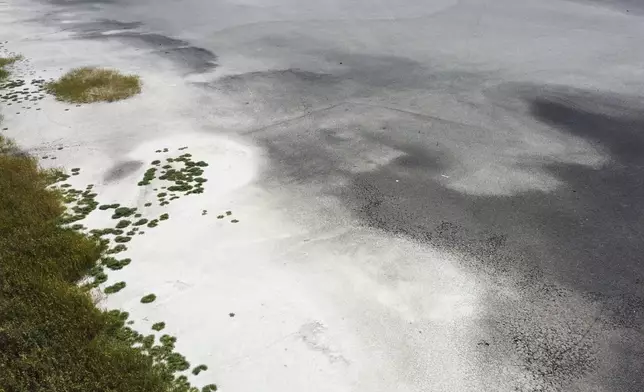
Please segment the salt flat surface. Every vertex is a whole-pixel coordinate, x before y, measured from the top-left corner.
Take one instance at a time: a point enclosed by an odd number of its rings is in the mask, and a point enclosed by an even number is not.
[[[40,102],[40,111],[4,109],[6,133],[35,156],[56,156],[41,161],[44,166],[81,167],[81,174],[70,179],[77,188],[93,183],[100,202],[137,206],[153,217],[168,212],[170,219],[134,238],[123,255],[134,260],[124,270],[109,273],[108,284],[126,280],[127,288],[105,298],[101,305],[130,311],[136,327],[145,332],[154,322],[166,321],[166,332],[178,336],[177,348],[194,365],[206,363],[210,370],[190,379],[198,386],[212,382],[229,391],[642,391],[644,271],[640,262],[643,205],[642,182],[644,56],[642,12],[630,2],[445,0],[429,2],[319,1],[33,1],[13,0],[0,8],[0,36],[6,50],[21,53],[28,59],[17,66],[16,75],[51,79],[76,66],[101,65],[142,76],[143,94],[119,103],[68,106],[48,98]],[[184,145],[194,158],[208,162],[206,192],[179,199],[168,206],[142,207],[157,198],[150,188],[136,186],[151,160],[175,156]],[[107,212],[93,213],[84,224],[97,229],[114,223]],[[145,306],[138,301],[146,293],[155,293],[158,300]],[[227,210],[232,216],[216,219]]]

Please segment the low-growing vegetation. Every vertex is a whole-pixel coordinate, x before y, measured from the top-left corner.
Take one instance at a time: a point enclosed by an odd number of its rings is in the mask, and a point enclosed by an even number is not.
[[[125,99],[135,95],[141,92],[141,82],[138,76],[132,75],[124,75],[115,70],[92,67],[75,68],[56,81],[48,83],[45,85],[48,92],[54,95],[58,100],[73,103],[87,103],[103,101],[110,102]]]
[[[114,241],[118,243],[125,243],[130,241],[131,239],[131,237],[127,236],[118,236],[114,238]]]
[[[119,270],[128,265],[132,262],[130,258],[121,259],[119,260],[115,258],[111,257],[106,257],[102,259],[101,264],[108,268],[112,270]]]
[[[139,226],[144,225],[148,223],[148,219],[142,218],[132,224],[135,226]]]
[[[122,244],[119,244],[108,250],[105,252],[108,254],[115,254],[126,251],[128,247]]]
[[[140,302],[145,304],[150,303],[156,300],[156,295],[154,294],[148,294],[141,298]]]
[[[53,182],[51,173],[39,169],[36,160],[21,153],[10,143],[0,137],[0,261],[0,380],[0,391],[64,391],[193,392],[198,390],[188,384],[184,376],[174,377],[176,369],[187,369],[185,358],[173,352],[174,340],[158,346],[142,347],[134,344],[144,339],[125,324],[129,315],[116,311],[105,312],[97,308],[87,290],[77,284],[84,277],[93,273],[103,283],[107,275],[95,268],[106,246],[98,239],[59,225],[65,211],[62,193],[47,188]]]
[[[0,81],[2,81],[8,78],[9,76],[9,71],[6,70],[5,67],[14,63],[22,59],[22,56],[13,56],[9,57],[0,57]]]
[[[96,307],[98,288],[107,282],[109,270],[119,270],[130,264],[131,259],[118,259],[112,256],[128,249],[124,244],[136,233],[143,234],[138,227],[148,223],[135,208],[122,207],[118,204],[99,204],[91,183],[83,191],[64,181],[81,173],[80,167],[71,169],[71,175],[59,170],[44,170],[39,168],[37,161],[0,136],[0,286],[0,392],[27,391],[199,392],[188,381],[187,376],[175,373],[190,370],[190,364],[182,354],[174,352],[176,338],[164,334],[157,345],[154,334],[144,336],[130,327],[134,322],[127,313],[118,310],[104,311]],[[110,101],[124,98],[128,93],[113,71],[86,68],[74,70],[58,81],[48,83],[43,79],[13,79],[0,80],[0,105],[24,105],[27,110],[44,98],[47,90],[66,102]],[[113,211],[113,220],[134,216],[137,225],[89,230],[80,222],[97,209]],[[21,58],[0,58],[0,79],[10,76],[4,67]],[[186,164],[185,171],[194,179],[201,174],[185,157],[176,159]],[[121,281],[103,288],[104,294],[112,294],[124,289],[127,283]],[[201,193],[204,185],[195,180],[195,185],[184,189]],[[150,294],[140,300],[144,303],[153,302],[157,296]],[[216,385],[212,384],[201,388],[202,392],[216,391]],[[121,82],[136,78],[136,93],[140,91],[138,77],[126,77]],[[163,330],[165,323],[161,322],[153,325],[155,331]],[[41,159],[57,159],[52,152]],[[108,85],[102,84],[101,78],[110,79]],[[177,199],[178,195],[170,194],[170,200]],[[161,160],[152,163],[161,166]],[[127,237],[122,236],[125,227]]]
[[[137,208],[119,207],[117,208],[116,208],[113,215],[112,214],[112,219],[118,219],[124,217],[128,217],[136,213]]]
[[[117,229],[122,229],[128,227],[131,223],[131,221],[127,220],[122,220],[118,222],[116,226]]]
[[[197,375],[201,372],[204,371],[205,371],[209,368],[204,364],[202,364],[197,366],[192,370],[192,374]]]
[[[121,290],[126,287],[126,283],[122,281],[121,281],[105,288],[104,291],[107,294],[112,294],[120,291]]]
[[[120,207],[120,204],[103,204],[105,205],[100,205],[99,210],[115,209]]]

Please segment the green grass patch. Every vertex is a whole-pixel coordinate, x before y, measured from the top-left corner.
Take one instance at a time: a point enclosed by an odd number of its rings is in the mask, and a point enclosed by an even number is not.
[[[169,368],[171,372],[179,372],[187,370],[190,368],[190,364],[183,355],[173,352],[168,355],[166,360]]]
[[[131,239],[131,237],[127,236],[118,236],[114,238],[114,241],[118,243],[126,243],[130,241]]]
[[[116,228],[121,229],[128,227],[132,222],[128,220],[121,220],[116,224]]]
[[[148,219],[142,218],[132,224],[135,226],[139,226],[144,225],[148,223]]]
[[[116,209],[120,207],[120,204],[103,204],[105,205],[100,205],[99,208],[100,210],[115,209]]]
[[[0,154],[0,284],[0,391],[60,391],[195,392],[184,380],[174,376],[171,370],[177,368],[177,357],[172,357],[172,363],[163,358],[168,348],[159,349],[161,355],[153,357],[132,344],[137,340],[144,340],[134,331],[125,325],[128,317],[126,313],[117,311],[106,312],[97,308],[89,292],[78,286],[80,280],[91,273],[102,280],[105,275],[96,264],[104,249],[98,240],[60,225],[59,220],[65,210],[61,192],[48,189],[51,179],[47,172],[39,168],[36,160],[23,154]],[[0,146],[7,146],[0,137]]]
[[[148,294],[141,298],[140,302],[145,304],[150,303],[156,300],[156,295],[154,294]]]
[[[155,336],[152,334],[150,334],[143,338],[141,343],[143,348],[146,350],[150,350],[153,346],[155,341]]]
[[[129,258],[119,260],[115,258],[111,257],[105,257],[101,260],[101,264],[112,270],[119,270],[128,265],[131,263],[131,259]]]
[[[127,246],[126,246],[122,244],[119,244],[114,247],[110,249],[105,253],[108,254],[116,254],[127,250]]]
[[[119,207],[117,209],[116,207],[114,214],[112,215],[112,219],[118,219],[124,217],[128,217],[136,213],[137,208]]]
[[[104,293],[109,294],[117,293],[118,292],[124,288],[126,287],[126,283],[122,281],[121,281],[105,288],[104,291]]]
[[[194,375],[198,375],[200,372],[205,371],[209,368],[206,365],[202,364],[193,368],[192,373]]]
[[[123,75],[117,71],[108,69],[91,67],[75,68],[56,81],[48,83],[45,86],[48,92],[54,95],[58,100],[73,103],[87,103],[104,101],[109,102],[125,99],[141,92],[141,83],[138,76],[130,75]]]

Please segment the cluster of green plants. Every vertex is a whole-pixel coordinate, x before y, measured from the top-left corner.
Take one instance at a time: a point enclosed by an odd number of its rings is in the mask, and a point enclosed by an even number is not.
[[[217,216],[217,219],[223,219],[227,217],[231,217],[232,215],[232,211],[226,211],[225,214],[221,214]],[[237,219],[233,219],[229,222],[233,223],[237,223],[240,221]]]
[[[74,189],[66,180],[80,174],[80,168],[73,168],[70,175],[56,169],[42,170],[36,160],[21,151],[11,142],[0,136],[0,236],[0,379],[0,391],[57,390],[71,391],[198,392],[180,372],[188,370],[190,365],[184,356],[174,351],[176,338],[164,334],[156,346],[154,335],[143,336],[129,327],[128,314],[117,310],[107,312],[96,308],[92,290],[109,281],[106,270],[119,270],[132,263],[130,258],[117,259],[114,255],[128,249],[125,245],[136,234],[143,234],[139,226],[153,227],[170,216],[166,213],[149,222],[134,208],[122,207],[118,204],[99,204],[91,183],[83,190]],[[87,230],[80,222],[96,209],[105,210],[113,209],[112,219],[120,219],[113,228]],[[65,93],[81,94],[80,85],[62,85],[61,81],[45,84],[44,80],[36,80],[35,86],[41,90],[46,88],[60,99],[72,102],[74,98],[64,98]],[[114,100],[112,87],[92,86],[90,80],[84,100]],[[105,294],[114,294],[126,288],[126,282],[120,281],[103,288]],[[74,75],[91,78],[95,76],[107,77],[109,73],[93,71]],[[25,81],[9,81],[0,87],[21,88]],[[149,294],[140,299],[142,303],[152,303],[157,295]],[[18,60],[0,58],[0,71],[7,65]],[[154,332],[165,328],[164,321],[152,325]],[[200,364],[192,371],[195,375],[208,368]],[[202,392],[216,391],[216,385],[203,386]],[[197,191],[205,181],[195,179]],[[88,81],[68,79],[64,82],[83,83]],[[13,92],[7,98],[17,102]],[[132,216],[138,219],[134,222],[124,219]],[[0,80],[9,74],[0,72]]]
[[[104,280],[95,267],[107,248],[105,243],[94,237],[72,229],[61,223],[66,215],[63,192],[49,187],[60,174],[39,169],[36,160],[20,152],[12,143],[0,138],[0,253],[0,370],[0,391],[62,391],[195,392],[198,388],[190,387],[185,377],[175,373],[190,368],[184,358],[174,352],[174,340],[162,339],[167,343],[154,346],[147,340],[145,346],[134,344],[137,335],[126,326],[127,314],[117,311],[106,312],[97,308],[89,291],[78,284],[84,277],[93,273]],[[94,198],[82,192],[73,194],[75,201]],[[118,283],[110,287],[115,290],[124,285]],[[84,209],[73,214],[86,214]],[[202,391],[211,391],[208,386]]]
[[[209,165],[203,161],[192,161],[192,155],[187,152],[175,158],[166,158],[167,164],[160,167],[162,160],[153,160],[150,168],[145,171],[143,178],[137,185],[144,186],[150,185],[155,179],[167,182],[170,184],[161,187],[162,191],[157,194],[158,201],[161,206],[168,205],[170,202],[179,198],[179,194],[187,195],[192,194],[201,194],[204,190],[204,183],[208,181],[202,177],[204,172],[203,168]],[[162,150],[156,150],[157,153],[169,151],[167,148]],[[188,147],[182,147],[180,150],[186,149]],[[155,191],[159,190],[155,187]]]
[[[132,262],[130,258],[120,259],[120,260],[113,257],[103,257],[101,260],[101,264],[108,268],[112,270],[119,270],[128,265]]]
[[[62,194],[64,203],[68,204],[68,209],[60,216],[59,221],[60,224],[68,224],[85,219],[88,215],[98,207],[99,203],[95,200],[97,195],[93,190],[93,184],[88,185],[84,191],[71,188],[71,185],[66,183],[54,188]],[[63,178],[68,175],[52,174],[52,177],[59,178]]]
[[[49,93],[55,96],[58,100],[73,103],[87,103],[104,101],[109,102],[125,99],[135,95],[141,92],[141,82],[139,77],[134,75],[124,75],[117,71],[109,69],[92,67],[83,67],[71,70],[59,79],[45,84],[44,86]]]

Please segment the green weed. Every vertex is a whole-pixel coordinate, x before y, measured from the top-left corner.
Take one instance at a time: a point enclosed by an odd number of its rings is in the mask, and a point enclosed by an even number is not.
[[[156,300],[156,295],[154,294],[148,294],[141,298],[140,302],[146,304],[150,303]]]
[[[126,287],[126,283],[122,281],[121,281],[105,288],[104,291],[107,294],[111,294],[119,292],[121,290]]]
[[[199,365],[194,368],[193,367],[192,374],[194,375],[198,375],[200,372],[205,371],[209,368],[206,365],[202,364],[200,365]]]
[[[122,229],[123,228],[128,227],[131,223],[131,221],[127,220],[122,220],[117,223],[116,228]]]

